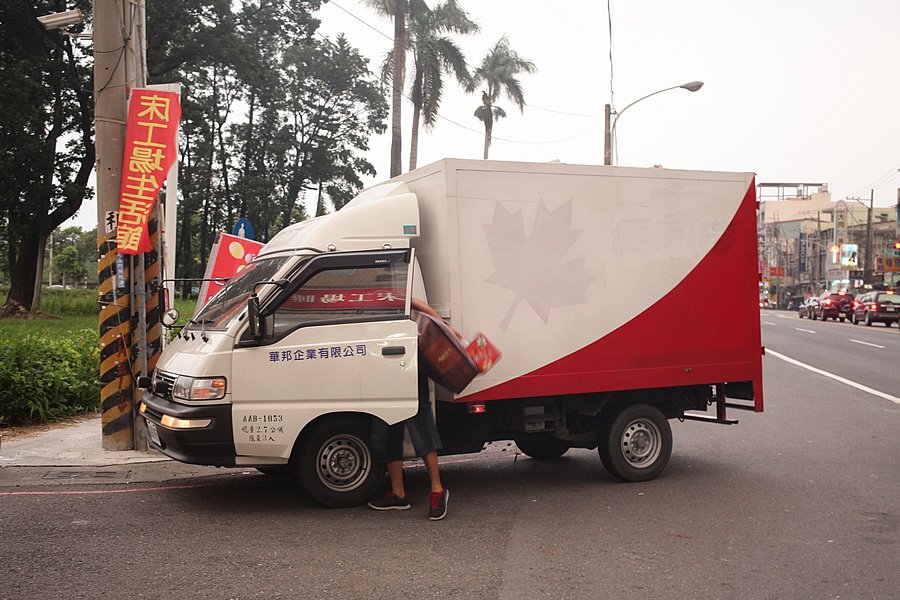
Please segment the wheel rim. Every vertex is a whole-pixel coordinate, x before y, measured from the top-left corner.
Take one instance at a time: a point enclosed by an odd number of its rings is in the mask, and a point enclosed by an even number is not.
[[[661,453],[662,447],[662,435],[656,424],[649,420],[641,418],[633,421],[626,427],[622,434],[621,445],[623,457],[630,466],[640,469],[652,466]]]
[[[318,454],[317,467],[317,474],[321,482],[328,488],[334,491],[343,492],[352,490],[362,484],[371,469],[372,459],[368,448],[362,440],[352,435],[342,434],[331,438],[322,445]]]

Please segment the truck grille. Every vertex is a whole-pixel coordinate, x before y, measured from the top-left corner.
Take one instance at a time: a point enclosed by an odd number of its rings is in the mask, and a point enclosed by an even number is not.
[[[159,371],[157,370],[154,378],[153,387],[153,393],[167,400],[171,400],[172,396],[172,391],[177,375]]]

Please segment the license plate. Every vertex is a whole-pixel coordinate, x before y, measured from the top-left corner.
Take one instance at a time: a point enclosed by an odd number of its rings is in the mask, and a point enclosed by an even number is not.
[[[893,307],[886,307],[886,311],[889,312],[895,312],[896,309]]]
[[[157,445],[162,446],[161,441],[158,432],[157,425],[149,420],[146,420],[147,427],[150,440]]]

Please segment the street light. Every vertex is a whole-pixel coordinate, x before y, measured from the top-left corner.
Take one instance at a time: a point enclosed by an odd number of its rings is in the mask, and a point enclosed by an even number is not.
[[[684,89],[693,92],[697,91],[705,84],[701,81],[693,81],[683,84],[662,89],[642,97],[632,102],[616,114],[610,125],[609,115],[611,114],[611,109],[609,104],[606,105],[606,127],[604,164],[608,165],[612,164],[612,160],[613,150],[615,146],[615,139],[616,125],[619,119],[627,109],[641,101],[658,94],[675,89]]]

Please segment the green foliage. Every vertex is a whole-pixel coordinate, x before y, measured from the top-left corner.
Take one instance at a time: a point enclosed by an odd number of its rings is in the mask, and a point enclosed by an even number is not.
[[[0,424],[12,425],[42,422],[68,415],[99,409],[100,384],[98,375],[99,367],[99,338],[96,330],[85,329],[63,336],[55,336],[45,333],[31,333],[13,338],[0,337]]]
[[[74,316],[92,316],[96,318],[99,312],[98,295],[97,290],[89,289],[78,289],[44,288],[41,295],[41,312],[46,315],[51,315],[63,317]]]
[[[97,284],[97,244],[96,227],[86,231],[77,226],[62,228],[57,228],[52,234],[48,240],[45,251],[43,279],[51,285],[60,283],[72,286],[82,286],[84,282]]]
[[[40,249],[50,232],[76,213],[82,202],[91,192],[87,183],[94,164],[92,113],[93,107],[89,44],[56,30],[47,31],[36,21],[36,16],[62,10],[65,3],[47,0],[7,0],[0,3],[0,111],[3,115],[0,124],[0,252],[5,256],[11,284],[9,300],[27,307],[32,303]],[[80,9],[89,17],[91,8],[89,0],[75,0],[66,7]]]

